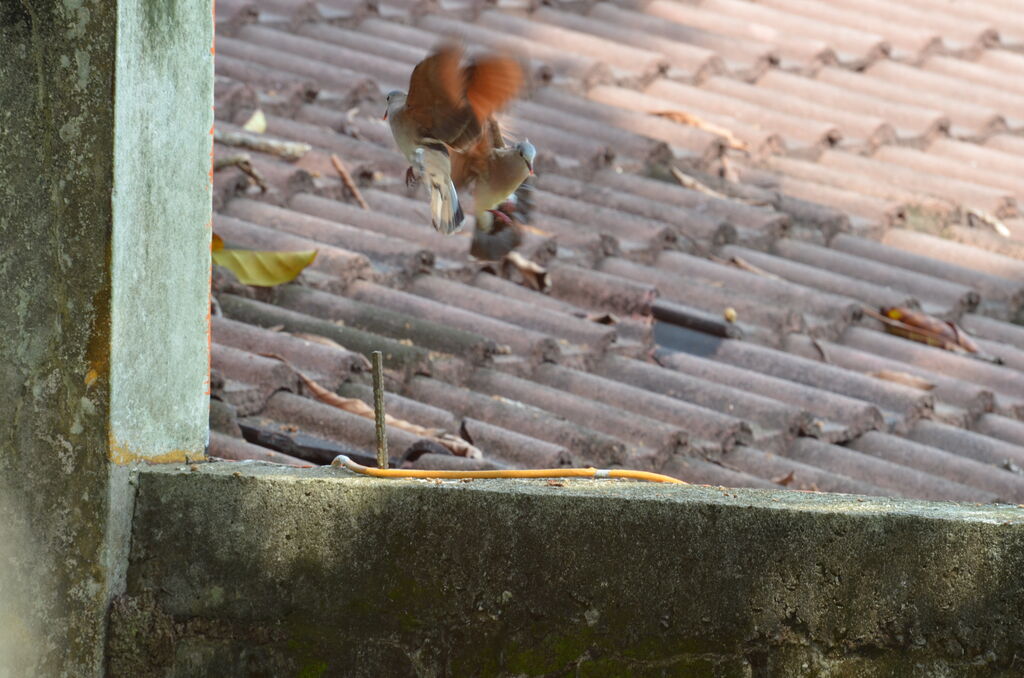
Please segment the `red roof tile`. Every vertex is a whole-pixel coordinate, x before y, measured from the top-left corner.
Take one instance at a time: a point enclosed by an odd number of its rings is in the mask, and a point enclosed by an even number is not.
[[[348,0],[262,0],[219,7],[217,125],[232,133],[259,108],[266,115],[268,136],[312,145],[299,162],[217,144],[217,160],[244,153],[268,186],[260,192],[236,166],[216,173],[216,230],[234,246],[318,250],[317,262],[292,285],[270,290],[248,288],[217,269],[212,383],[217,431],[210,453],[296,463],[294,455],[322,464],[341,451],[373,463],[373,422],[314,400],[279,355],[329,390],[370,402],[363,352],[384,350],[390,414],[473,440],[484,459],[453,457],[435,442],[391,427],[392,463],[418,467],[493,468],[571,464],[623,465],[661,470],[693,482],[983,501],[1021,501],[1024,454],[1024,330],[1012,323],[1024,302],[1024,223],[1015,218],[1024,143],[1012,132],[1024,127],[1024,92],[1013,79],[1023,57],[1004,48],[1022,45],[1024,11],[982,0],[937,6],[925,0],[825,2],[821,0],[705,0],[687,5],[664,0],[535,4]],[[489,48],[524,52],[532,79],[525,97],[502,118],[507,132],[537,144],[539,175],[524,200],[530,231],[521,235],[520,254],[547,268],[548,292],[533,291],[509,262],[484,264],[469,257],[469,237],[443,237],[431,229],[423,189],[407,190],[402,179],[407,166],[380,117],[383,90],[406,85],[412,66],[444,36],[464,35],[473,54]],[[910,305],[958,322],[999,365],[883,333],[862,311],[885,304]],[[331,153],[341,156],[371,208],[356,207],[333,167]],[[687,188],[666,181],[674,164]],[[1002,218],[1011,238],[1000,237],[992,217]]]

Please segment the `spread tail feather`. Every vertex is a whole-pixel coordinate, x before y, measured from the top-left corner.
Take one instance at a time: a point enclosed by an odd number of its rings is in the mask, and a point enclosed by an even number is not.
[[[446,178],[445,184],[432,183],[430,199],[431,203],[432,225],[438,231],[446,235],[456,232],[464,222],[464,214],[454,185],[450,178]]]

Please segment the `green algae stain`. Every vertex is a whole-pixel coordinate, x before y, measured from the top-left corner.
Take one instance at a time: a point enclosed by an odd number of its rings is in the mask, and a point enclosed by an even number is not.
[[[318,661],[307,665],[301,669],[298,675],[298,678],[322,678],[325,674],[328,668],[328,664],[322,661]]]
[[[145,0],[143,17],[145,31],[152,44],[163,46],[165,42],[172,42],[181,20],[181,9],[179,5],[179,0]]]

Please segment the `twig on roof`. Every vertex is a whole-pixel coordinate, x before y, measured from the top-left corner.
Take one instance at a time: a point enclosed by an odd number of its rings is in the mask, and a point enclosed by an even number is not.
[[[1010,238],[1012,235],[1008,227],[999,219],[993,215],[985,211],[971,207],[966,207],[965,212],[968,223],[971,227],[976,227],[976,222],[990,228],[1004,238]]]
[[[651,114],[668,119],[681,124],[698,128],[724,138],[728,146],[738,150],[749,151],[749,145],[737,136],[729,129],[703,119],[695,115],[677,110],[666,110],[662,111],[652,111]]]
[[[252,179],[255,184],[260,188],[263,193],[267,192],[268,186],[264,178],[252,164],[250,156],[244,153],[221,158],[214,160],[214,170],[215,172],[230,166],[236,167]]]
[[[810,342],[815,349],[817,350],[821,357],[822,362],[829,364],[833,364],[824,348],[818,340],[817,338],[811,337]]]
[[[312,147],[305,143],[288,141],[269,138],[259,135],[243,132],[226,131],[219,129],[214,129],[214,141],[230,146],[243,147],[256,151],[276,155],[290,161],[296,161],[303,157]]]
[[[278,353],[258,353],[262,356],[280,361],[294,372],[313,396],[319,401],[354,415],[369,419],[376,419],[377,408],[371,407],[360,399],[343,397],[325,388],[306,375],[288,360]],[[470,443],[455,435],[440,429],[424,427],[405,420],[384,414],[384,425],[394,427],[425,439],[431,440],[446,448],[455,455],[475,459],[483,458],[483,452]],[[379,411],[384,411],[382,406]]]
[[[743,270],[775,280],[783,280],[783,278],[761,268],[737,256],[733,256],[727,261],[732,265]]]
[[[717,199],[730,200],[728,196],[713,189],[693,177],[682,172],[678,167],[671,166],[671,173],[681,186],[685,188],[703,193]]]
[[[346,167],[338,155],[332,153],[331,158],[332,164],[340,176],[342,182],[358,203],[364,210],[369,210],[370,208],[352,178]]]

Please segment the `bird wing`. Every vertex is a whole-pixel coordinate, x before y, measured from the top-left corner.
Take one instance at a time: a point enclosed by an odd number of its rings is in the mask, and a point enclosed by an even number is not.
[[[433,53],[416,65],[411,76],[405,109],[406,115],[416,126],[418,137],[434,139],[453,145],[455,141],[468,135],[470,140],[479,134],[480,128],[472,108],[466,101],[466,73],[461,67],[463,52],[462,46],[453,42],[441,46]]]
[[[479,135],[484,132],[487,121],[492,120],[494,114],[506,106],[522,87],[524,82],[523,69],[517,60],[507,56],[486,56],[478,59],[465,69],[465,99],[472,113],[475,124],[471,123],[455,138],[447,143],[456,148],[463,149],[476,142]],[[504,146],[499,134],[499,141],[494,147]]]
[[[489,56],[478,59],[466,69],[466,87],[465,96],[478,121],[482,122],[503,108],[522,88],[524,81],[523,68],[516,59],[506,56]]]

